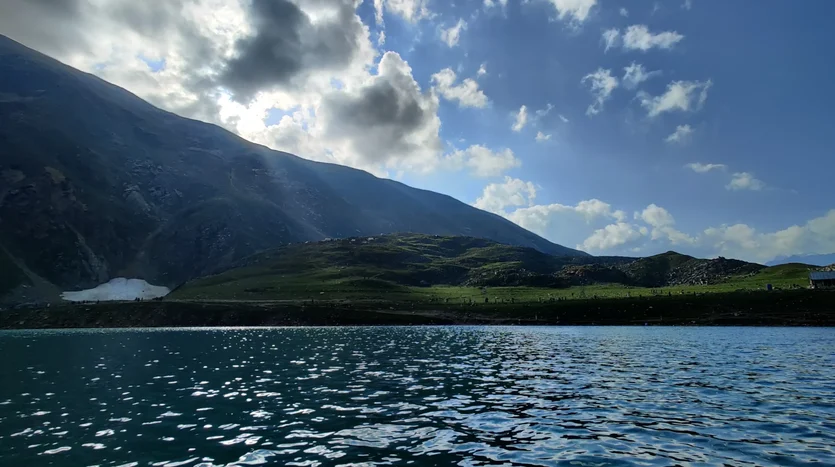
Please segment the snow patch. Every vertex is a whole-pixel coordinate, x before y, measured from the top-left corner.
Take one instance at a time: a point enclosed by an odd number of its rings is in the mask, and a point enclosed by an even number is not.
[[[150,284],[144,280],[138,279],[114,278],[108,282],[91,289],[76,291],[72,291],[62,292],[61,297],[65,300],[74,302],[83,301],[113,301],[143,299],[152,299],[162,297],[170,293],[170,289],[162,286],[155,286]]]

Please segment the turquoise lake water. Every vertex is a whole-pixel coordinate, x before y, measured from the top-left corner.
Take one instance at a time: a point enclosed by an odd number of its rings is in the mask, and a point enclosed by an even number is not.
[[[393,465],[523,466],[754,466],[835,465],[835,329],[787,328],[528,327],[347,327],[255,329],[0,331],[0,466],[241,466],[248,465],[349,466]]]

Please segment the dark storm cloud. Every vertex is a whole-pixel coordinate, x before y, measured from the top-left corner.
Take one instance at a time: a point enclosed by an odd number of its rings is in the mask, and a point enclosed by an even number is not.
[[[233,92],[238,100],[246,102],[258,91],[289,84],[293,78],[312,71],[341,68],[350,63],[360,49],[360,41],[364,32],[363,25],[355,14],[355,4],[353,0],[335,0],[329,5],[336,5],[339,10],[334,20],[313,25],[307,14],[294,2],[287,0],[252,0],[249,13],[255,29],[255,35],[239,40],[236,45],[236,56],[226,63],[219,81]]]
[[[324,99],[322,107],[326,109],[326,126],[330,137],[352,139],[355,151],[369,162],[378,163],[389,159],[398,154],[408,154],[426,149],[433,150],[437,135],[435,130],[433,138],[433,123],[437,117],[437,100],[430,94],[422,94],[406,63],[395,53],[387,52],[380,61],[378,74],[372,82],[352,94],[334,93]]]
[[[408,133],[422,124],[426,116],[418,100],[421,96],[414,96],[404,92],[395,86],[395,82],[383,80],[379,80],[371,86],[365,88],[353,99],[344,101],[341,105],[335,106],[334,110],[338,119],[353,120],[354,125],[359,127],[385,125],[390,126],[403,134]]]
[[[222,82],[237,94],[249,95],[261,88],[277,82],[286,82],[302,68],[302,47],[301,30],[309,26],[309,20],[296,4],[286,1],[253,0],[252,15],[256,30],[255,36],[239,40],[236,46],[237,56],[229,61],[221,78]]]

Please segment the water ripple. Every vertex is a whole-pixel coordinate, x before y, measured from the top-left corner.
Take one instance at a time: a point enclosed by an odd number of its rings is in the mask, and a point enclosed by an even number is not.
[[[294,329],[1,332],[0,351],[5,357],[0,373],[0,464],[230,467],[257,465],[365,466],[388,465],[664,466],[673,465],[835,465],[835,329],[640,328],[302,328]]]

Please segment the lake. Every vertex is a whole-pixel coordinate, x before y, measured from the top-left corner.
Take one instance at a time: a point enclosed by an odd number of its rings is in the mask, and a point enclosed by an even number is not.
[[[445,465],[608,466],[835,465],[835,328],[528,327],[343,327],[335,328],[13,331],[0,331],[0,466],[195,466],[294,465],[298,466]]]

